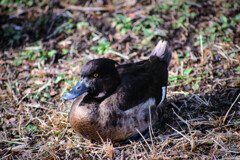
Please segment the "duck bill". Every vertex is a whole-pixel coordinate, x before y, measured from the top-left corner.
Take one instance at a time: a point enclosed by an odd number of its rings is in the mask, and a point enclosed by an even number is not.
[[[82,79],[81,81],[79,81],[75,87],[69,92],[67,93],[63,96],[63,100],[69,100],[74,99],[80,96],[84,93],[88,91],[88,87],[87,89],[86,85]]]

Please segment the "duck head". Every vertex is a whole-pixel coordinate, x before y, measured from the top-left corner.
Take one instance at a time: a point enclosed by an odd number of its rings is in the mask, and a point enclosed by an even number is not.
[[[87,92],[96,98],[102,98],[107,96],[113,93],[116,89],[120,82],[120,77],[115,66],[116,62],[112,60],[103,58],[99,58],[101,59],[95,59],[90,61],[82,68],[81,75],[81,79],[77,84],[70,92],[66,93],[63,97],[64,100],[69,100],[74,99],[80,96],[84,93]]]

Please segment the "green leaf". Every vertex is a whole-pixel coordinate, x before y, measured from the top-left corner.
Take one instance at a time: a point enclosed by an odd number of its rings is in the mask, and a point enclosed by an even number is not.
[[[112,44],[110,42],[103,40],[99,40],[98,43],[99,45],[106,48],[110,46]]]
[[[15,40],[19,40],[21,37],[21,33],[20,32],[16,32],[18,33],[14,35],[13,38]]]
[[[233,2],[235,3],[233,4],[234,8],[238,8],[239,4],[237,2]]]
[[[193,12],[189,15],[193,18],[197,16],[198,15],[194,12]]]
[[[28,2],[27,0],[27,5],[30,6],[31,6],[35,3],[34,2],[33,0],[29,0]]]
[[[199,90],[199,84],[197,83],[193,85],[192,84],[192,88],[194,91]]]
[[[171,82],[175,81],[179,78],[176,76],[171,76],[173,77],[169,77],[168,81]]]
[[[204,75],[208,74],[208,71],[203,71],[202,74]]]
[[[184,70],[184,75],[189,76],[189,75],[192,70],[192,68],[189,68]]]
[[[49,51],[48,53],[48,57],[51,57],[57,53],[57,51],[53,49],[54,50]]]
[[[58,75],[58,76],[55,81],[54,83],[56,84],[60,82],[60,81],[64,79],[65,76],[66,78],[66,75],[65,74],[62,74]]]
[[[223,24],[228,22],[228,20],[226,16],[222,16],[221,19],[221,21]]]
[[[68,80],[67,83],[72,86],[73,86],[73,80]]]
[[[181,27],[181,24],[177,22],[174,22],[172,25],[174,29],[177,29]]]
[[[31,59],[32,60],[36,60],[38,56],[37,53],[33,53]]]
[[[215,33],[216,29],[215,27],[208,27],[205,29],[211,32],[211,33]]]
[[[77,26],[77,29],[80,29],[84,27],[89,27],[90,26],[88,22],[78,22],[76,26]]]
[[[51,99],[51,95],[48,93],[44,93],[43,95],[44,97],[49,99],[50,97]]]
[[[111,50],[113,50],[108,48],[112,45],[111,44],[109,41],[103,40],[102,39],[98,41],[98,46],[93,46],[89,49],[92,50],[97,51],[99,55],[102,55],[109,52]]]
[[[166,11],[169,9],[169,5],[165,2],[164,1],[161,8]]]
[[[41,97],[40,100],[42,102],[46,101],[46,98],[45,97]]]
[[[37,128],[37,126],[28,125],[26,128],[27,132],[28,131],[36,130]]]
[[[240,14],[238,14],[235,16],[235,20],[240,21]]]
[[[178,4],[178,0],[173,0],[174,5],[175,4]]]
[[[147,40],[151,40],[153,37],[153,33],[151,29],[144,29],[143,31],[145,36],[147,37]]]
[[[43,56],[39,58],[39,61],[43,61],[47,60],[47,57],[45,56]]]
[[[236,53],[234,52],[230,54],[229,57],[233,58],[236,57]]]
[[[67,49],[62,49],[62,51],[63,55],[67,55],[69,52],[69,50]]]
[[[179,79],[184,79],[186,78],[182,75],[178,76]]]
[[[89,50],[92,50],[97,51],[98,47],[99,46],[93,46],[89,48],[91,49]]]
[[[13,62],[13,65],[16,66],[20,65],[22,63],[22,59],[21,58],[17,58],[19,59],[15,59]]]
[[[240,72],[240,66],[237,67],[237,72]]]

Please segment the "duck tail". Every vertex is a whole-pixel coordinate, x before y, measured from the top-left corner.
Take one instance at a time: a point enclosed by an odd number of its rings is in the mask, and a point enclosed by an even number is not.
[[[155,56],[160,57],[158,58],[162,61],[165,61],[165,63],[166,61],[168,68],[172,57],[172,52],[168,49],[167,42],[165,41],[160,40],[157,45],[153,50],[150,55],[151,56]]]

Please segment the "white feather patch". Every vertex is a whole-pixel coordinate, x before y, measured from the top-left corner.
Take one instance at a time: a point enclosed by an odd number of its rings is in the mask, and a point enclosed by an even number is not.
[[[166,92],[166,86],[163,86],[162,89],[162,97],[160,103],[159,102],[158,106],[161,105],[162,102],[164,101]]]
[[[150,98],[144,102],[141,103],[134,107],[130,109],[125,111],[128,115],[129,114],[133,112],[135,111],[133,110],[139,110],[141,114],[141,111],[145,110],[145,109],[150,107],[151,106],[155,106],[156,105],[155,102],[155,98],[151,98],[153,97]]]

